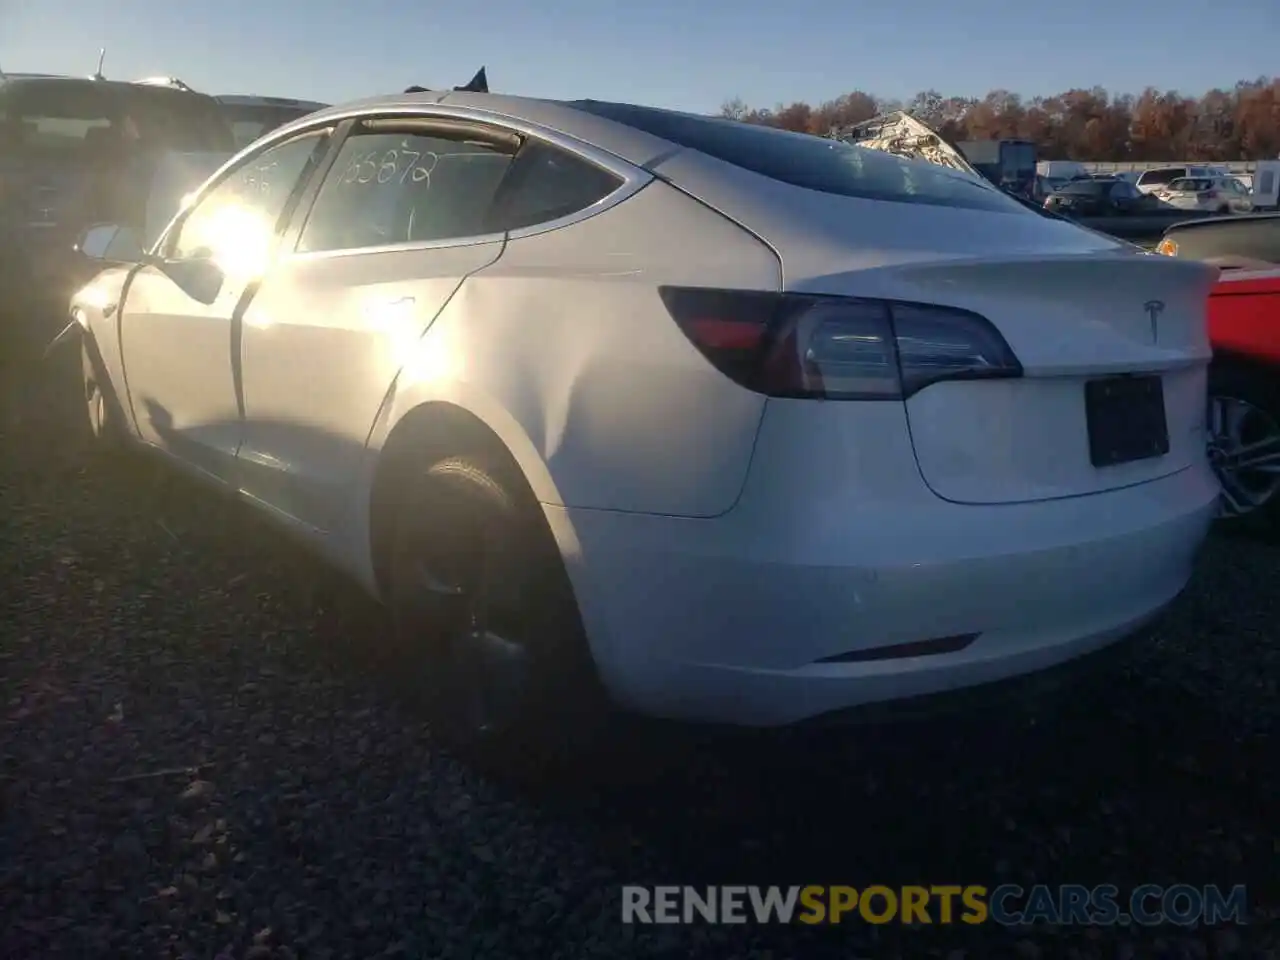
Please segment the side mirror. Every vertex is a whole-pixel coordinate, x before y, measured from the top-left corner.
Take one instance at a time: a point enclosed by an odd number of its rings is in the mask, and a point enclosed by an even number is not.
[[[189,259],[162,261],[155,266],[190,297],[200,303],[210,305],[216,301],[225,279],[225,274],[213,259],[205,257]]]
[[[113,224],[96,224],[84,230],[76,244],[76,249],[88,259],[120,263],[141,263],[146,261],[147,255],[143,248],[141,239],[131,228]]]

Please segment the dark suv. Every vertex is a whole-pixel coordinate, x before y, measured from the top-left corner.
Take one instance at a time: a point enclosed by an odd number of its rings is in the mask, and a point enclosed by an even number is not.
[[[147,199],[156,162],[167,152],[231,151],[235,143],[218,103],[211,97],[187,90],[147,84],[81,78],[0,74],[0,313],[30,313],[50,306],[60,311],[76,288],[95,272],[73,249],[79,231],[97,220],[144,226]]]

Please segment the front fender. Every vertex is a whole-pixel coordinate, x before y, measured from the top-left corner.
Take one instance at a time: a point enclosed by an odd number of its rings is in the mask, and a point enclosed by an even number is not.
[[[123,300],[127,293],[127,285],[136,268],[125,266],[111,266],[103,270],[73,295],[68,306],[85,333],[93,337],[102,360],[104,370],[123,409],[129,410],[128,395],[120,330],[123,319]]]

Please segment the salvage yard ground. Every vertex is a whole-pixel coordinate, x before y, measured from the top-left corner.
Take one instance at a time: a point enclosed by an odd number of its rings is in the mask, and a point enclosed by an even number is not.
[[[482,778],[438,751],[420,720],[386,694],[374,653],[385,625],[378,609],[251,516],[141,462],[105,466],[73,437],[69,402],[78,387],[29,362],[8,366],[0,422],[0,577],[6,590],[0,652],[0,957],[715,957],[1167,957],[1280,956],[1280,775],[1275,738],[1280,702],[1280,547],[1233,540],[1211,542],[1194,583],[1135,670],[1033,727],[1001,714],[995,721],[711,741],[656,728],[627,736],[604,783],[515,788]],[[622,927],[619,886],[629,883],[999,883],[1248,884],[1254,924],[1244,929],[1177,930],[846,927],[808,931],[749,927]]]

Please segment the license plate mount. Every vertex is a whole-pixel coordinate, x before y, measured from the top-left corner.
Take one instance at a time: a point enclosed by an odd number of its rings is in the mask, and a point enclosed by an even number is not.
[[[1105,467],[1159,457],[1168,454],[1170,447],[1162,378],[1157,375],[1131,375],[1090,380],[1085,383],[1085,404],[1091,463],[1095,467]]]

